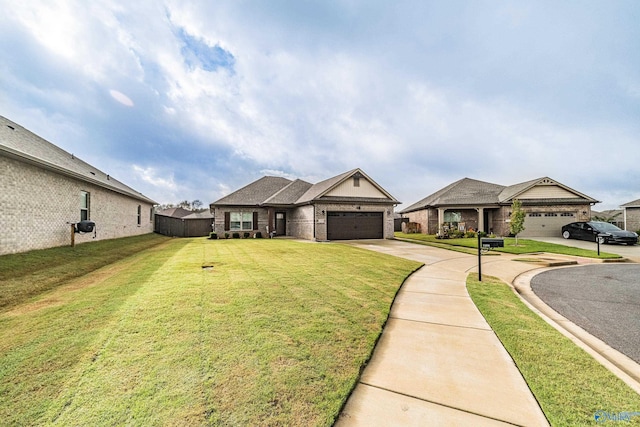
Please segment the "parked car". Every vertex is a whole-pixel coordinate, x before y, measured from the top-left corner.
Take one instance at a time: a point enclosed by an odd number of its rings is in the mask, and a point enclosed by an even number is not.
[[[588,222],[576,222],[568,224],[562,227],[562,236],[566,239],[570,238],[583,240],[594,241],[599,238],[601,243],[624,243],[630,245],[638,244],[638,233],[623,230],[616,226],[607,222],[595,221]]]

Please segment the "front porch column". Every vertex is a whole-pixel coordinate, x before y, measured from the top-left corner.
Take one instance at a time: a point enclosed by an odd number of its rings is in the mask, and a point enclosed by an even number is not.
[[[484,208],[481,207],[477,209],[478,211],[478,227],[477,231],[485,231],[484,218]]]
[[[268,215],[268,223],[266,232],[268,234],[275,230],[275,208],[271,207],[267,209]]]
[[[442,235],[443,233],[443,229],[442,229],[444,221],[444,213],[446,209],[442,208],[438,208],[438,235]]]

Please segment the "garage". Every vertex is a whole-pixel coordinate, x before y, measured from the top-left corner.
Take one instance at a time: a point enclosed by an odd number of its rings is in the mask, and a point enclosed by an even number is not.
[[[576,212],[537,212],[535,213],[528,213],[525,219],[525,230],[517,235],[520,237],[561,237],[561,229],[563,225],[576,221]]]
[[[384,235],[383,218],[383,212],[345,212],[331,211],[327,213],[327,240],[334,240],[371,239],[382,239]]]

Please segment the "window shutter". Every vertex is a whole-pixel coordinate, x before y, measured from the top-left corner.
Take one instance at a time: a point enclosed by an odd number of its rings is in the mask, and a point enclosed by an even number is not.
[[[253,228],[254,230],[258,230],[258,212],[253,212]]]
[[[229,231],[230,229],[230,212],[225,212],[224,215],[224,229],[225,231]]]

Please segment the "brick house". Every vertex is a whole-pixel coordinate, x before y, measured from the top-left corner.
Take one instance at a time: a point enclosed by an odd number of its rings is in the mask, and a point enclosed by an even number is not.
[[[252,234],[259,231],[265,236],[272,232],[278,236],[292,236],[312,240],[325,241],[329,240],[393,238],[394,208],[399,202],[360,169],[354,169],[316,184],[312,184],[299,179],[291,180],[281,177],[265,176],[230,194],[209,205],[215,218],[214,228],[217,233],[248,232]]]
[[[640,199],[621,205],[623,209],[623,213],[624,229],[630,231],[636,232],[640,230]]]
[[[575,221],[589,221],[591,216],[591,206],[598,201],[547,177],[543,177],[514,185],[506,186],[465,178],[451,184],[404,209],[399,213],[413,223],[417,223],[422,233],[429,234],[437,234],[452,228],[463,231],[472,229],[503,236],[509,235],[509,220],[513,201],[517,199],[522,202],[522,208],[526,212],[525,230],[518,235],[524,237],[560,236],[562,226]]]
[[[58,246],[69,245],[73,234],[75,243],[137,235],[153,232],[153,208],[155,202],[108,175],[8,119],[0,117],[0,255]],[[95,233],[71,233],[72,225],[82,220],[89,220],[95,223]]]

